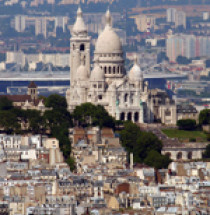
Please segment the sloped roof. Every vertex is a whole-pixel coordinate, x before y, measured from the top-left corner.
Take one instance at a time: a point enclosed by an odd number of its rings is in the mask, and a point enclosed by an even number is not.
[[[37,88],[37,86],[34,81],[31,81],[29,85],[28,84],[28,88]]]

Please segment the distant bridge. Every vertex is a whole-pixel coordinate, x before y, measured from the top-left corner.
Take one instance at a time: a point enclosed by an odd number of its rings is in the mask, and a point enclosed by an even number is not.
[[[26,73],[22,72],[18,73],[13,72],[7,73],[8,72],[2,73],[0,75],[0,81],[70,81],[70,73],[69,71],[56,73],[46,73],[43,71],[39,72],[39,71],[35,73],[29,73],[31,72]],[[183,79],[187,77],[186,75],[182,75],[169,73],[151,73],[147,74],[144,74],[144,79]]]

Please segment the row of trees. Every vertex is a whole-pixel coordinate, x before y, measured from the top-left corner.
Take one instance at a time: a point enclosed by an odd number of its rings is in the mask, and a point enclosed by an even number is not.
[[[177,122],[177,126],[178,126],[180,130],[195,130],[195,129],[200,127],[204,125],[210,125],[210,109],[205,109],[201,111],[199,115],[199,123],[197,126],[196,120],[190,119],[186,119],[178,120]]]
[[[95,106],[90,103],[83,104],[77,107],[71,115],[67,109],[67,103],[65,98],[61,96],[54,94],[45,99],[45,106],[49,109],[42,113],[37,110],[24,110],[14,107],[11,101],[6,98],[8,97],[2,97],[0,100],[0,125],[2,132],[6,132],[8,134],[25,134],[29,133],[36,134],[46,134],[50,137],[54,137],[58,139],[60,144],[60,147],[63,152],[64,157],[67,163],[73,168],[74,163],[72,158],[69,157],[71,150],[71,144],[68,136],[69,134],[69,128],[77,125],[83,127],[92,126],[109,127],[114,128],[115,122],[113,118],[109,116],[106,110],[101,106]]]
[[[183,120],[178,120],[177,122],[177,126],[178,126],[180,130],[189,130],[191,131],[196,129],[196,121],[191,119],[181,119]]]
[[[69,128],[76,126],[87,127],[91,126],[108,127],[115,129],[123,123],[121,121],[117,121],[107,113],[103,106],[96,106],[90,103],[85,103],[75,108],[74,112],[70,114],[67,108],[67,103],[64,97],[57,95],[52,95],[45,99],[45,106],[49,109],[42,113],[36,110],[24,110],[13,107],[12,102],[5,97],[0,99],[0,115],[1,119],[0,123],[0,127],[9,134],[14,133],[18,134],[29,133],[37,134],[37,133],[49,135],[51,137],[56,137],[60,143],[60,147],[63,152],[66,161],[72,169],[74,165],[73,159],[69,157],[71,150],[71,143],[68,136],[69,134]],[[124,129],[120,131],[120,137],[123,147],[129,152],[133,152],[134,156],[134,161],[138,163],[145,163],[156,168],[166,168],[171,161],[169,157],[161,155],[162,143],[153,133],[149,132],[141,131],[137,125],[131,122],[124,122]]]

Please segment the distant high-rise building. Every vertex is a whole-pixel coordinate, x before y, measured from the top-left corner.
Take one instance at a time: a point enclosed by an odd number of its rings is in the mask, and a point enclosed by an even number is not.
[[[167,17],[167,22],[175,22],[176,11],[178,11],[174,8],[168,8],[167,11],[167,15],[166,13]]]
[[[175,27],[184,26],[182,27],[186,28],[186,13],[182,11],[177,11],[175,17]]]
[[[151,32],[149,31],[155,27],[155,22],[156,20],[154,16],[148,15],[139,15],[136,19],[136,24],[139,31],[144,32]]]
[[[203,12],[203,19],[204,21],[209,19],[209,12]]]
[[[26,25],[26,17],[22,15],[19,15],[15,16],[15,30],[18,32],[24,32]]]
[[[66,23],[67,25],[68,18],[63,16],[57,16],[59,17],[55,17],[55,31],[58,27],[62,28],[63,32],[65,32],[66,28]]]
[[[201,57],[210,57],[210,37],[198,36],[197,37],[194,35],[186,35],[182,34],[180,35],[174,35],[170,37],[168,37],[166,45],[167,47],[167,55],[169,59],[171,62],[175,62],[177,57],[180,56],[184,56],[188,58]]]
[[[47,22],[45,17],[39,17],[35,19],[35,35],[40,35],[40,34],[44,36],[46,39],[47,33]]]

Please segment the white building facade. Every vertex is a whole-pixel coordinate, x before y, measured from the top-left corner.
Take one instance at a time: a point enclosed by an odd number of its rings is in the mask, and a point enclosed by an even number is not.
[[[90,102],[96,105],[102,105],[109,113],[113,117],[118,120],[130,120],[141,123],[148,122],[153,122],[154,117],[152,112],[153,108],[153,104],[148,87],[148,82],[144,81],[143,74],[138,64],[136,58],[133,66],[127,76],[124,66],[124,62],[122,46],[120,39],[112,28],[112,19],[109,9],[106,13],[106,26],[99,36],[95,46],[94,59],[94,67],[92,72],[90,68],[90,38],[88,35],[87,29],[84,23],[80,7],[77,12],[77,18],[73,27],[70,45],[70,64],[71,72],[70,77],[71,83],[69,91],[68,89],[66,95],[69,109],[72,113],[76,106],[80,105],[83,103]]]

